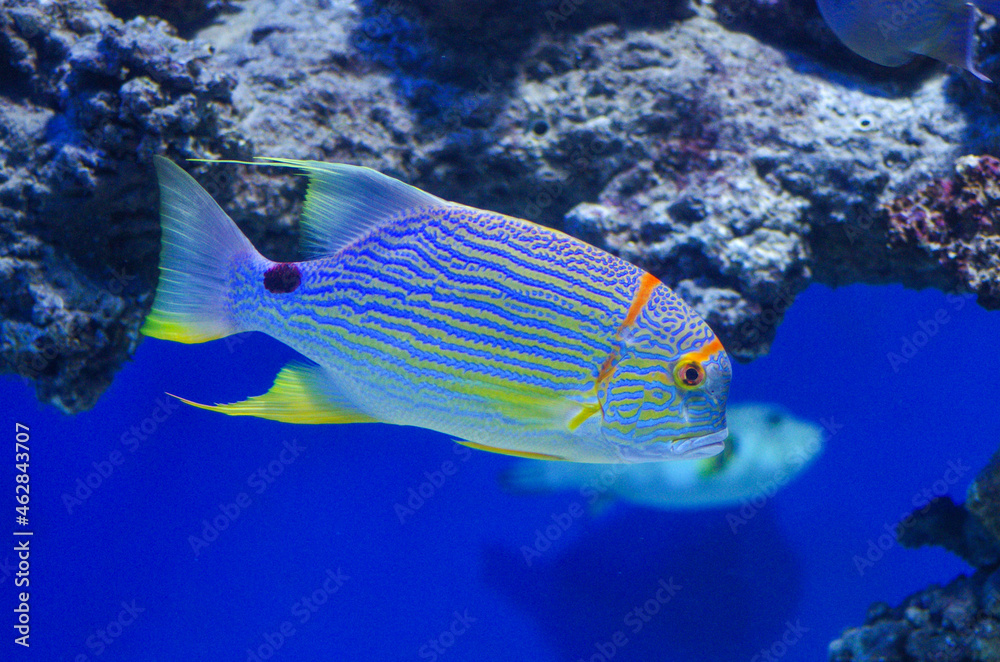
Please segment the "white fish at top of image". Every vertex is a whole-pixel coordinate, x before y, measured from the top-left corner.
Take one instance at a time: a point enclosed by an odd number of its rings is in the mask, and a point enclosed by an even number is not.
[[[685,510],[729,507],[760,494],[770,496],[800,474],[817,459],[824,446],[823,430],[819,425],[796,418],[782,408],[772,404],[733,404],[728,411],[729,433],[725,450],[717,456],[687,461],[616,465],[555,463],[522,460],[501,475],[501,484],[510,491],[518,493],[544,493],[562,490],[579,490],[591,505],[605,504],[614,498],[661,510]]]
[[[977,70],[973,61],[975,45],[976,8],[1000,19],[1000,0],[977,0],[970,2],[963,0],[818,0],[818,6],[827,23],[842,42],[857,54],[878,64],[893,67],[908,63],[917,55],[924,55],[963,68],[985,82],[990,82],[989,78]]]

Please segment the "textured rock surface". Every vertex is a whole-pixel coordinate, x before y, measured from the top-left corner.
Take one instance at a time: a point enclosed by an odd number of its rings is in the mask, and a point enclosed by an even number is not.
[[[890,245],[897,247],[901,253],[914,255],[910,261],[915,271],[920,269],[937,277],[937,286],[946,289],[960,288],[976,293],[984,306],[994,309],[1000,307],[1000,160],[990,156],[967,156],[959,159],[955,166],[955,176],[925,185],[912,194],[893,201],[889,208]]]
[[[1000,450],[998,450],[989,463],[980,473],[968,489],[965,507],[978,518],[997,540],[1000,540]]]
[[[384,2],[262,0],[169,4],[163,13],[194,41],[181,40],[162,19],[118,19],[94,0],[63,0],[42,5],[24,0],[8,0],[0,23],[0,144],[0,310],[3,316],[1,356],[13,370],[38,382],[40,397],[70,411],[88,408],[132,349],[155,282],[157,231],[150,156],[241,158],[264,155],[346,161],[374,167],[450,199],[521,216],[565,229],[651,269],[701,310],[738,359],[765,353],[785,310],[808,283],[891,282],[967,289],[947,259],[928,259],[926,248],[890,243],[888,206],[947,174],[960,154],[988,152],[994,145],[991,93],[957,74],[920,79],[906,72],[879,83],[847,78],[800,54],[787,53],[724,27],[685,3],[522,1],[523,13],[487,0],[464,4],[458,15],[449,1]],[[294,259],[302,179],[257,168],[187,164],[269,258]]]
[[[907,598],[897,607],[891,608],[884,603],[873,603],[863,626],[846,630],[841,637],[829,645],[829,660],[836,662],[879,660],[905,662],[976,662],[1000,659],[1000,572],[983,569],[970,577],[960,576],[944,587],[933,586]]]
[[[224,74],[207,72],[202,65],[210,55],[206,47],[173,37],[168,25],[158,19],[116,20],[95,0],[42,3],[14,0],[5,3],[0,18],[0,258],[0,358],[14,371],[35,381],[40,398],[70,412],[90,407],[134,347],[154,275],[158,249],[155,188],[148,159],[158,151],[178,158],[203,156],[226,148],[226,139],[218,130],[234,80]]]
[[[898,607],[891,609],[883,603],[872,604],[864,626],[846,630],[841,637],[830,645],[830,660],[838,662],[852,660],[898,660],[902,662],[940,661],[968,662],[1000,659],[1000,486],[1000,450],[969,486],[965,505],[959,507],[948,497],[934,499],[926,506],[903,518],[897,528],[898,541],[905,546],[938,545],[960,556],[978,570],[972,577],[959,577],[943,588],[933,586],[908,598]]]
[[[181,34],[186,36],[205,26],[224,13],[238,12],[240,0],[106,0],[105,5],[116,17],[126,20],[140,16],[157,16],[170,22]]]
[[[926,545],[940,546],[957,555],[974,567],[992,566],[1000,562],[1000,540],[984,524],[980,517],[952,501],[950,497],[936,498],[923,508],[913,512],[901,522],[896,531],[898,541],[905,547],[915,548]]]

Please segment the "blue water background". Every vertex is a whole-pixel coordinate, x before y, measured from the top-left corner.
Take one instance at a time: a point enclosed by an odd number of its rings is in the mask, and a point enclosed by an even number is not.
[[[2,470],[6,527],[0,560],[12,559],[14,422],[31,427],[31,654],[13,647],[14,578],[0,571],[5,659],[74,660],[249,660],[251,650],[285,660],[599,660],[619,629],[628,642],[616,647],[614,660],[749,660],[763,648],[777,649],[788,660],[825,660],[827,645],[846,626],[860,624],[871,601],[895,602],[932,582],[946,582],[969,567],[942,550],[890,548],[860,574],[856,563],[923,490],[942,486],[951,462],[970,468],[948,490],[957,499],[1000,441],[996,380],[1000,359],[1000,317],[969,302],[962,309],[940,292],[854,286],[835,290],[813,285],[791,308],[769,356],[734,368],[732,400],[773,402],[836,429],[817,465],[762,506],[734,535],[726,519],[737,509],[671,514],[620,505],[600,516],[578,518],[528,567],[521,549],[583,497],[572,491],[539,498],[510,495],[498,488],[496,475],[515,460],[491,454],[458,452],[448,438],[418,429],[370,425],[293,426],[178,407],[157,424],[164,390],[205,402],[238,400],[264,391],[292,353],[263,335],[193,346],[146,339],[93,410],[70,418],[36,403],[30,385],[9,376],[0,381],[6,439]],[[886,358],[943,309],[949,321],[897,372]],[[395,508],[447,461],[456,471],[402,524]],[[217,538],[195,553],[190,539],[242,493],[251,501]],[[636,633],[625,623],[628,612],[656,596],[660,579],[681,587]],[[63,499],[117,451],[121,463],[70,513]],[[260,493],[247,482],[252,473],[278,460],[291,440],[303,448]],[[326,600],[305,620],[300,599],[315,593]],[[347,577],[334,594],[322,588],[329,572]],[[146,440],[134,441],[129,428],[146,425]],[[121,603],[143,610],[132,619]],[[467,621],[448,634],[457,614]],[[436,639],[443,655],[423,646]]]

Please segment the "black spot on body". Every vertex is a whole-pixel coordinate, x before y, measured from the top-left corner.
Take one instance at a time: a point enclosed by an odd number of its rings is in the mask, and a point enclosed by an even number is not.
[[[297,289],[301,283],[301,273],[297,265],[290,263],[279,263],[267,270],[264,275],[264,285],[267,290],[272,293],[290,293]]]

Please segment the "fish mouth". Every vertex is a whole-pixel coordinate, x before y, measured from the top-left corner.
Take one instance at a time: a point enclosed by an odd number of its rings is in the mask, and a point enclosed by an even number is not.
[[[729,437],[728,428],[723,428],[722,430],[702,436],[685,439],[674,443],[671,450],[674,455],[686,459],[692,459],[710,457],[720,453],[724,448],[724,442]]]
[[[623,463],[656,462],[679,459],[693,459],[709,457],[716,455],[724,449],[724,443],[729,434],[727,427],[722,430],[702,436],[688,438],[678,441],[655,442],[644,448],[619,448],[617,452],[618,461]]]

